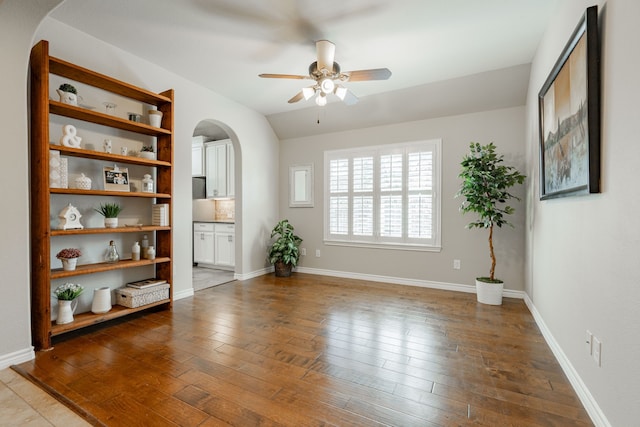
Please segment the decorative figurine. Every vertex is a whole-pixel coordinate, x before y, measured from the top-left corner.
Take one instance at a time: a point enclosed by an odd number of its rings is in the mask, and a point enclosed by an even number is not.
[[[63,134],[60,140],[61,145],[68,147],[76,148],[80,148],[80,144],[82,139],[81,137],[77,136],[77,132],[76,128],[72,125],[63,125]]]

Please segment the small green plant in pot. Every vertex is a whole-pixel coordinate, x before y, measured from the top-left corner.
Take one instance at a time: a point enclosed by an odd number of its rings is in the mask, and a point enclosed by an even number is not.
[[[271,237],[277,236],[276,240],[271,245],[268,252],[268,258],[270,263],[274,265],[275,269],[275,275],[279,277],[286,277],[290,276],[292,268],[296,267],[299,259],[299,246],[302,241],[300,237],[294,234],[294,227],[289,223],[287,219],[283,219],[272,229]]]
[[[123,209],[119,204],[115,203],[106,203],[100,205],[99,209],[93,209],[104,217],[105,228],[114,228],[118,226],[118,216]]]
[[[141,149],[139,153],[139,156],[144,158],[151,159],[155,159],[155,153],[152,146],[148,145],[144,145]]]
[[[468,212],[477,213],[478,219],[468,224],[466,228],[481,228],[488,229],[489,233],[488,240],[491,265],[488,277],[477,277],[476,282],[478,297],[478,301],[487,304],[500,305],[502,301],[503,282],[495,277],[496,258],[494,250],[493,239],[494,227],[511,226],[506,217],[514,212],[514,208],[508,204],[509,199],[521,200],[509,191],[514,185],[523,183],[526,177],[519,172],[515,167],[502,164],[505,156],[496,154],[494,143],[483,145],[472,141],[469,153],[463,157],[459,176],[462,180],[462,184],[456,196],[465,198],[459,210],[464,214]]]
[[[60,102],[72,105],[77,106],[77,89],[73,85],[66,83],[62,83],[57,91],[60,98]]]

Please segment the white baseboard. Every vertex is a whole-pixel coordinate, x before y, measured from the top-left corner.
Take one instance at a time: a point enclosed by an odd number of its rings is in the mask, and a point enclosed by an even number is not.
[[[238,274],[237,272],[234,276],[234,279],[242,281],[268,274],[273,272],[275,268],[271,267],[266,267],[262,269],[247,273],[243,274]]]
[[[546,325],[542,317],[529,297],[526,293],[524,300],[548,345],[556,358],[581,402],[585,408],[591,419],[596,427],[612,427],[603,412],[566,355]]]
[[[190,297],[194,295],[194,291],[193,287],[188,289],[183,290],[174,293],[173,298],[174,301]]]
[[[12,365],[18,364],[34,359],[35,355],[34,348],[32,346],[28,347],[28,348],[4,355],[0,355],[0,370],[4,369]]]
[[[470,285],[414,279],[411,279],[358,273],[301,267],[297,267],[295,271],[303,273],[329,276],[371,281],[413,286],[436,289],[446,290],[469,293],[476,293],[476,289],[474,285]],[[502,296],[513,298],[523,299],[525,294],[523,291],[505,289]]]

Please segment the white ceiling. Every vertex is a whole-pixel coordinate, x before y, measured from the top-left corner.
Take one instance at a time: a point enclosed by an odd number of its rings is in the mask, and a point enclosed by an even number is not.
[[[473,82],[483,85],[493,82],[498,89],[503,78],[517,83],[516,91],[525,94],[528,75],[519,65],[530,63],[546,26],[560,0],[288,0],[66,0],[51,14],[53,18],[154,63],[266,115],[281,138],[342,129],[357,119],[371,115],[372,107],[388,100],[397,107],[386,112],[387,120],[393,120],[393,115],[414,116],[425,108],[421,101],[428,97],[431,102],[434,88],[439,97],[443,95],[443,82],[449,82],[451,89]],[[257,76],[261,73],[307,74],[308,65],[315,60],[315,40],[324,38],[336,43],[336,59],[343,71],[387,67],[394,73],[389,80],[345,84],[361,101],[347,108],[336,100],[320,110],[311,100],[289,105],[286,101],[311,82],[306,80],[262,79]],[[303,123],[299,129],[283,126],[289,113]],[[317,118],[334,123],[333,127],[317,127]],[[487,71],[500,70],[499,82]],[[311,120],[316,125],[309,130]]]

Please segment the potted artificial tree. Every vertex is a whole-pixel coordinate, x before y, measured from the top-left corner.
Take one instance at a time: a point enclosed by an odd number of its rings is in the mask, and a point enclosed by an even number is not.
[[[481,228],[488,229],[489,233],[488,241],[491,266],[488,277],[480,277],[476,278],[477,297],[479,302],[499,306],[502,302],[503,281],[495,278],[496,259],[493,242],[493,232],[495,226],[512,225],[508,222],[506,217],[514,212],[514,208],[506,203],[511,199],[520,199],[508,191],[516,184],[522,184],[526,177],[513,167],[503,165],[504,156],[495,153],[495,145],[491,143],[484,145],[472,142],[470,146],[470,151],[463,159],[461,163],[462,168],[459,176],[462,180],[462,184],[456,196],[465,198],[460,208],[461,213],[473,212],[478,215],[478,219],[468,224],[466,228]]]
[[[119,204],[115,203],[107,203],[100,205],[99,209],[93,209],[97,212],[104,216],[104,223],[106,228],[116,228],[118,225],[118,216],[123,209]]]
[[[299,246],[302,241],[301,238],[293,233],[294,227],[289,223],[287,219],[283,219],[272,229],[271,237],[278,236],[269,249],[268,254],[269,262],[275,266],[275,275],[279,277],[286,277],[290,276],[292,268],[297,265],[299,257]]]

